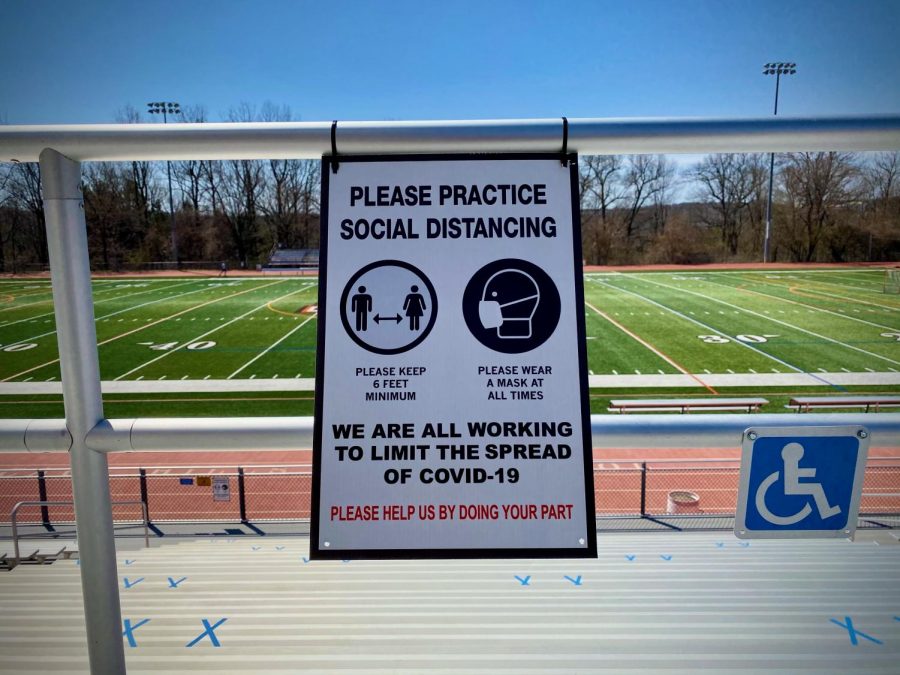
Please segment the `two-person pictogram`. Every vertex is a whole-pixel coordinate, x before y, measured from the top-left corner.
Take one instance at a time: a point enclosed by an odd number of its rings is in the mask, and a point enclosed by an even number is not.
[[[386,260],[369,264],[358,271],[346,284],[341,298],[341,316],[344,327],[351,339],[366,350],[381,354],[398,354],[413,348],[423,340],[433,327],[437,312],[437,297],[432,284],[423,272],[405,261]]]
[[[421,318],[425,313],[427,306],[418,286],[413,284],[404,300],[402,309],[409,321],[409,330],[416,331],[421,329]],[[373,310],[373,299],[365,286],[360,285],[351,300],[351,308],[355,316],[355,331],[364,332],[368,330],[368,316]],[[403,318],[398,314],[391,316],[383,316],[376,314],[372,319],[377,323],[389,321],[399,324]]]

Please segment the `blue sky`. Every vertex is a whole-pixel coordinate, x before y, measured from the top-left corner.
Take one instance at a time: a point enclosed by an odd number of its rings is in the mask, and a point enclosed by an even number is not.
[[[355,2],[332,0],[282,2],[218,0],[214,2],[3,0],[0,11],[0,120],[10,124],[114,122],[118,110],[129,104],[143,110],[147,101],[168,100],[205,105],[211,122],[223,119],[232,105],[268,101],[289,106],[297,120],[465,119],[509,117],[760,116],[771,114],[774,80],[761,74],[761,64],[774,59],[798,62],[798,74],[783,83],[780,113],[789,116],[900,113],[900,0],[719,1],[513,2]]]

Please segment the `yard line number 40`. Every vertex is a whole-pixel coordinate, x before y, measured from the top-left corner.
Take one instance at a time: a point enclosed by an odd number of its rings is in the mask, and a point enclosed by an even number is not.
[[[138,345],[148,346],[150,350],[163,351],[169,351],[178,348],[180,343],[176,342],[161,343],[147,342],[142,342]],[[214,341],[196,341],[183,346],[187,349],[193,351],[200,351],[210,349],[218,344]]]

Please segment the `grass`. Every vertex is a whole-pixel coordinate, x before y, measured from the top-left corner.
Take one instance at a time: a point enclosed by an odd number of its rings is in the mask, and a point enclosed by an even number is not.
[[[609,398],[628,396],[764,395],[772,401],[765,411],[782,411],[791,393],[898,392],[900,385],[876,383],[871,373],[887,373],[880,381],[900,382],[900,298],[882,293],[883,270],[851,269],[847,270],[593,273],[585,275],[588,370],[595,376],[610,376],[592,388],[592,412],[605,412]],[[314,378],[315,367],[316,318],[300,310],[317,302],[318,289],[315,278],[140,278],[95,280],[94,300],[101,373],[103,381],[222,380]],[[0,417],[62,417],[61,396],[27,394],[9,387],[14,382],[58,382],[60,377],[51,291],[47,280],[13,279],[0,282]],[[312,415],[312,391],[245,392],[109,394],[105,397],[106,414],[111,417],[165,416]],[[645,386],[623,387],[614,380],[621,375],[677,375],[686,373],[696,378],[686,387],[672,387],[669,381],[643,378]],[[759,375],[811,374],[802,385],[786,387],[775,381],[761,385]],[[825,373],[859,373],[871,380],[854,385],[841,384]],[[714,377],[756,375],[741,387]]]

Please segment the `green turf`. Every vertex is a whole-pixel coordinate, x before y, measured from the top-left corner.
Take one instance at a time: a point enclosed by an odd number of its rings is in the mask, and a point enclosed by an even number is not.
[[[643,375],[689,373],[701,380],[681,390],[650,381],[647,387],[593,389],[592,411],[602,412],[613,395],[680,396],[711,395],[701,382],[706,374],[755,374],[808,373],[820,378],[820,385],[791,388],[757,384],[744,387],[716,387],[718,394],[778,393],[767,411],[783,410],[789,393],[801,391],[818,395],[858,390],[878,393],[898,390],[896,386],[872,383],[856,387],[833,384],[824,373],[886,373],[893,378],[900,368],[900,296],[883,294],[884,271],[876,269],[841,270],[594,273],[585,275],[588,368],[591,375]],[[314,277],[236,278],[133,278],[94,280],[94,304],[102,380],[194,380],[314,378],[315,369],[316,318],[299,310],[317,302],[318,286]],[[58,382],[60,378],[50,282],[45,279],[0,280],[0,382]],[[112,417],[183,415],[303,415],[312,413],[311,392],[249,392],[204,394],[135,394],[106,396],[106,414]],[[8,390],[0,395],[0,417],[59,417],[62,413],[59,396],[22,395]]]

